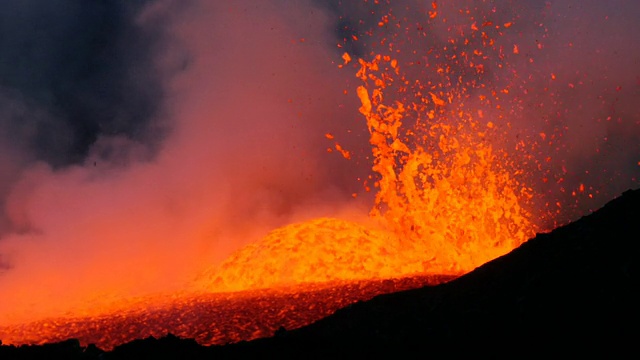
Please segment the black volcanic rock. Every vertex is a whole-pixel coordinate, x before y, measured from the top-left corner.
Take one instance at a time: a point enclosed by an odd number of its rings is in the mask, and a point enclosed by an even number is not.
[[[192,359],[197,358],[203,353],[203,347],[197,344],[195,340],[191,339],[181,339],[169,333],[168,335],[160,339],[156,339],[152,337],[146,339],[136,340],[129,343],[118,346],[113,351],[108,354],[108,359],[129,359],[133,360],[142,359]]]
[[[19,359],[23,360],[38,359],[99,359],[104,352],[92,346],[86,347],[81,347],[78,340],[74,339],[70,339],[65,341],[51,344],[37,345],[25,345],[17,347],[10,345],[2,345],[0,342],[0,359],[7,360]]]
[[[627,352],[625,357],[638,358],[638,297],[635,290],[638,283],[638,261],[640,234],[640,190],[630,190],[592,214],[545,234],[540,234],[505,256],[498,258],[455,280],[441,285],[379,296],[369,301],[353,304],[309,326],[295,330],[280,330],[275,337],[222,346],[203,347],[190,340],[184,340],[171,336],[160,339],[148,339],[131,342],[106,353],[94,352],[96,358],[110,359],[179,358],[239,359],[244,358],[380,358],[447,357],[464,354],[510,357],[595,355],[600,350],[608,358]],[[15,355],[36,354],[33,349],[60,353],[65,347],[73,351],[68,358],[77,358],[78,351],[87,359],[90,353],[76,344],[64,343],[57,348],[0,346],[0,359],[23,358]]]

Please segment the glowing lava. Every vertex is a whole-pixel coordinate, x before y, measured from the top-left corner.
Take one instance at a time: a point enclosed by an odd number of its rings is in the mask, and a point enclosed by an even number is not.
[[[483,126],[467,111],[453,105],[456,96],[455,92],[436,94],[429,92],[418,97],[418,102],[410,103],[410,108],[416,109],[433,121],[413,121],[414,129],[403,129],[403,120],[406,112],[404,103],[397,101],[392,107],[384,103],[385,89],[393,85],[395,75],[404,82],[395,60],[377,55],[372,62],[360,61],[362,67],[357,75],[364,81],[376,84],[370,94],[365,86],[360,86],[357,91],[362,103],[360,112],[366,117],[375,159],[373,168],[378,174],[376,204],[371,214],[375,218],[380,218],[403,242],[412,243],[412,250],[420,254],[431,264],[424,270],[429,272],[469,271],[487,261],[512,250],[534,234],[534,226],[529,219],[529,215],[519,204],[520,200],[528,200],[530,190],[515,179],[508,163],[506,153],[495,154],[491,144],[484,139],[494,126],[491,122]]]
[[[325,218],[286,226],[273,231],[263,239],[236,252],[219,267],[210,270],[200,279],[203,287],[211,291],[235,291],[339,280],[374,279],[399,277],[418,274],[458,274],[466,272],[515,248],[534,234],[535,228],[519,201],[528,199],[530,190],[514,177],[522,173],[511,168],[506,153],[496,153],[485,138],[494,125],[490,122],[483,126],[461,107],[450,106],[457,94],[449,92],[446,101],[433,92],[427,92],[409,105],[418,116],[408,122],[414,125],[410,128],[403,124],[407,106],[398,100],[392,105],[385,105],[385,89],[393,87],[394,77],[406,84],[396,60],[378,55],[372,62],[360,61],[361,67],[357,75],[365,84],[356,90],[362,104],[360,111],[367,121],[374,159],[373,170],[377,173],[375,205],[370,215],[376,229],[338,219]],[[422,118],[434,120],[422,123]]]
[[[363,82],[355,91],[361,103],[359,111],[366,121],[372,153],[372,174],[366,182],[375,184],[376,196],[367,225],[335,219],[318,219],[277,229],[263,239],[236,252],[220,266],[209,270],[200,280],[203,287],[211,292],[274,287],[299,283],[398,277],[419,274],[461,274],[510,251],[534,235],[538,226],[530,219],[532,188],[526,185],[524,176],[527,154],[509,141],[509,116],[516,109],[502,96],[509,94],[509,87],[489,70],[504,69],[507,78],[518,74],[511,67],[500,38],[514,23],[495,24],[491,19],[478,20],[471,9],[460,9],[456,12],[460,17],[458,25],[449,25],[435,2],[431,4],[425,24],[416,24],[402,7],[386,9],[376,1],[371,8],[371,18],[380,17],[361,32],[371,39],[363,46],[371,52],[356,63],[352,54],[343,53],[341,69],[355,63],[358,78]],[[336,142],[335,148],[348,160],[357,161],[350,151]],[[447,36],[437,33],[446,28]]]
[[[469,25],[448,28],[450,39],[440,39],[420,26],[396,19],[390,12],[377,25],[390,34],[379,39],[379,47],[355,63],[349,54],[343,55],[344,65],[354,64],[362,84],[348,94],[359,98],[361,119],[365,120],[371,147],[371,174],[364,186],[374,185],[375,199],[370,214],[361,223],[334,218],[320,218],[275,229],[262,239],[237,251],[221,264],[205,271],[197,280],[198,289],[209,293],[240,292],[236,294],[213,294],[226,299],[219,307],[250,315],[250,321],[258,321],[272,305],[249,305],[234,309],[244,290],[293,288],[302,289],[310,284],[362,280],[371,281],[376,289],[361,295],[351,288],[339,293],[334,287],[300,306],[300,320],[290,326],[303,326],[346,304],[345,299],[366,299],[381,291],[380,279],[395,279],[433,275],[459,275],[510,251],[534,235],[537,229],[529,213],[532,190],[525,183],[521,154],[506,150],[512,145],[504,140],[509,126],[500,97],[510,89],[497,89],[484,68],[507,66],[503,48],[493,38],[512,25],[495,25],[488,21],[480,23],[472,16]],[[117,321],[117,316],[135,308],[122,301],[121,307],[103,319],[81,319],[74,322],[80,330],[68,328],[66,319],[45,338],[41,329],[50,325],[46,322],[4,330],[14,342],[36,342],[84,332],[101,322],[110,330]],[[95,340],[111,346],[147,334],[148,325],[138,319],[148,315],[152,303],[145,299],[141,312],[145,316],[131,315],[118,330],[122,337]],[[199,306],[219,298],[199,295],[162,297],[158,302],[163,309],[182,302],[189,303],[166,311],[172,316],[186,308],[192,309],[191,318],[200,319]],[[228,329],[213,323],[197,325],[204,334],[199,340],[218,344]],[[278,321],[224,340],[236,341],[269,335],[285,316],[278,312]],[[332,292],[336,294],[328,310],[311,314],[317,303]],[[191,320],[180,319],[172,331],[188,337],[194,334],[194,328],[179,329]],[[350,161],[363,161],[346,147],[336,143],[336,150]],[[434,2],[426,22],[435,22],[440,11]],[[166,322],[169,316],[157,316],[148,321],[165,331],[159,322]],[[214,321],[229,322],[231,315],[223,314]],[[278,297],[278,303],[288,304],[289,298]],[[211,336],[209,328],[224,329]],[[429,43],[425,49],[413,45]],[[403,33],[400,23],[409,24]],[[249,327],[239,321],[233,325]],[[143,327],[132,333],[134,326]]]
[[[452,280],[454,276],[425,276],[388,280],[366,280],[355,282],[300,286],[288,288],[229,293],[191,294],[157,298],[149,297],[113,313],[108,313],[98,316],[71,317],[46,319],[25,324],[9,326],[0,326],[0,337],[6,344],[40,344],[63,341],[69,339],[78,339],[83,346],[94,344],[104,350],[110,350],[119,345],[138,339],[153,337],[160,338],[170,333],[183,338],[192,338],[202,345],[219,345],[271,336],[282,327],[291,330],[311,323],[327,316],[342,308],[358,301],[366,301],[377,295],[443,283]]]

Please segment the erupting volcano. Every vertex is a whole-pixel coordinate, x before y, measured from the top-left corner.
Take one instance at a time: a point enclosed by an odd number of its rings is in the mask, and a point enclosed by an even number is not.
[[[376,195],[369,226],[327,218],[291,225],[275,230],[262,240],[243,248],[206,276],[211,281],[204,287],[216,291],[231,291],[335,280],[380,279],[423,274],[461,274],[513,249],[535,234],[535,227],[523,205],[531,198],[531,189],[519,182],[517,178],[523,170],[514,169],[508,153],[499,152],[497,156],[484,138],[492,136],[493,121],[479,122],[457,102],[466,96],[450,88],[451,74],[443,75],[448,84],[437,87],[447,103],[418,80],[409,80],[400,73],[398,61],[387,56],[376,55],[371,63],[360,59],[361,68],[356,75],[366,84],[357,88],[357,94],[361,102],[360,113],[365,117],[373,150]],[[393,90],[395,76],[403,92],[410,83],[416,90],[416,101],[406,105],[398,100],[391,106],[384,104],[385,91]],[[365,85],[370,83],[374,86],[370,93]],[[345,52],[344,59],[351,59]]]
[[[21,275],[11,279],[9,308],[1,309],[0,339],[9,344],[45,343],[73,337],[109,349],[134,339],[171,333],[209,345],[268,337],[280,328],[298,328],[318,320],[347,305],[386,293],[447,282],[515,249],[537,234],[582,214],[619,188],[604,188],[614,178],[622,188],[637,184],[640,115],[607,80],[555,63],[550,43],[578,58],[586,45],[566,37],[557,21],[566,20],[566,11],[550,6],[519,5],[506,1],[427,2],[365,1],[359,5],[334,2],[330,11],[311,1],[296,5],[293,18],[280,13],[278,0],[269,5],[233,4],[228,8],[203,1],[182,7],[171,1],[152,2],[135,18],[139,26],[158,26],[159,20],[175,17],[164,30],[174,40],[156,64],[168,94],[160,113],[173,120],[159,145],[142,144],[122,136],[100,135],[82,163],[55,168],[36,162],[19,176],[6,200],[11,231],[0,242],[0,276]],[[606,138],[593,140],[595,151],[570,135],[589,108],[596,114],[590,129],[605,127]],[[601,102],[571,114],[575,91],[607,81],[597,99]],[[601,156],[617,152],[610,138],[634,144],[613,166],[602,166]],[[78,272],[78,284],[47,288],[46,281],[61,283],[65,275]],[[64,258],[74,251],[87,253],[65,270]],[[338,44],[323,31],[333,15]],[[209,31],[225,39],[215,46],[202,33]],[[94,195],[103,208],[90,212]],[[91,237],[104,240],[96,252]],[[581,157],[585,153],[598,160],[592,164]],[[299,24],[307,16],[315,27]]]

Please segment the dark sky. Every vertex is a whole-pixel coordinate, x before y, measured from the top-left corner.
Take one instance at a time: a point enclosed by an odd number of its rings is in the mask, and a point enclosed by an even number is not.
[[[370,173],[371,159],[366,127],[357,110],[355,67],[338,68],[343,51],[367,59],[386,32],[376,24],[389,9],[405,24],[422,24],[432,2],[392,0],[390,5],[361,1],[262,1],[152,0],[142,1],[23,0],[0,2],[0,272],[3,291],[36,291],[21,278],[56,284],[74,273],[77,288],[44,288],[37,296],[57,297],[64,293],[84,294],[97,283],[123,292],[153,290],[152,279],[173,274],[176,281],[199,265],[216,260],[279,225],[313,216],[367,214],[371,198],[362,191],[362,180]],[[468,28],[470,16],[515,24],[500,40],[509,49],[518,44],[519,56],[510,55],[510,74],[499,68],[487,68],[492,86],[510,86],[512,138],[532,140],[541,132],[558,135],[553,142],[542,142],[533,155],[538,159],[553,158],[528,176],[540,202],[562,203],[561,223],[597,208],[626,189],[640,186],[640,38],[640,3],[635,0],[463,1],[438,1],[439,16],[449,22],[429,23],[429,42],[414,44],[404,41],[399,60],[411,61],[411,51],[446,43],[456,26]],[[354,157],[349,161],[325,149],[334,145],[324,137],[330,132]],[[124,284],[117,282],[142,262],[148,268]],[[584,183],[594,199],[583,194],[578,204],[570,193]]]
[[[148,140],[146,134],[162,100],[162,90],[153,65],[153,59],[161,37],[160,29],[144,29],[135,25],[134,20],[144,3],[140,1],[99,1],[61,0],[47,1],[28,0],[3,3],[0,9],[0,48],[2,55],[0,67],[1,97],[3,103],[21,103],[22,108],[4,115],[1,120],[6,139],[14,146],[27,148],[33,157],[47,162],[57,167],[80,161],[100,134],[115,135],[121,134],[138,140]]]

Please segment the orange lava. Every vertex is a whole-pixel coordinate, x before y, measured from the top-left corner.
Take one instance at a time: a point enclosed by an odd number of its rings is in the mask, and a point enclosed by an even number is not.
[[[428,263],[420,253],[406,247],[411,243],[403,242],[392,232],[365,226],[357,223],[333,218],[321,218],[302,223],[293,224],[274,230],[260,241],[249,245],[232,255],[218,268],[212,269],[201,278],[201,284],[206,290],[218,292],[280,287],[306,283],[323,283],[339,280],[375,279],[401,277],[429,271]]]
[[[479,122],[462,105],[459,88],[441,89],[437,94],[416,80],[410,81],[422,91],[410,98],[393,95],[396,99],[390,106],[385,103],[386,92],[394,89],[394,82],[411,83],[401,71],[397,60],[377,54],[370,63],[361,59],[357,76],[365,83],[356,90],[361,102],[360,112],[366,119],[374,161],[373,170],[377,175],[375,205],[371,211],[369,225],[329,218],[317,219],[276,229],[259,241],[239,250],[219,266],[208,270],[199,280],[202,287],[209,291],[235,291],[339,280],[380,279],[420,274],[461,274],[510,251],[534,235],[536,227],[521,202],[529,201],[531,190],[518,180],[523,171],[516,169],[505,151],[496,151],[486,139],[495,129],[493,121]],[[414,116],[404,123],[408,115]]]
[[[378,174],[376,204],[370,216],[379,219],[405,243],[411,243],[410,250],[427,261],[423,271],[442,273],[453,271],[466,272],[513,249],[535,234],[535,227],[528,214],[519,203],[529,199],[530,190],[516,179],[519,172],[507,163],[508,154],[494,151],[492,145],[484,140],[493,129],[493,122],[482,123],[474,119],[473,115],[455,104],[457,95],[454,91],[441,93],[427,92],[408,106],[435,121],[413,121],[413,130],[403,127],[407,106],[397,100],[393,105],[385,105],[385,89],[394,84],[393,74],[406,83],[406,78],[400,74],[396,60],[377,55],[372,62],[360,61],[361,68],[357,75],[366,83],[375,84],[371,92],[364,85],[357,88],[362,105],[359,111],[366,117],[375,159],[373,168]]]
[[[403,36],[402,32],[380,40],[380,50],[367,56],[371,60],[359,59],[345,53],[340,67],[357,66],[357,76],[362,82],[356,92],[361,104],[360,112],[370,135],[372,173],[367,181],[376,188],[375,202],[368,217],[360,223],[336,218],[320,218],[275,229],[262,239],[238,250],[222,263],[205,271],[196,281],[198,289],[210,293],[224,293],[346,281],[394,279],[437,274],[458,276],[510,251],[534,235],[537,229],[528,210],[532,189],[525,184],[518,154],[508,149],[501,140],[509,125],[502,115],[492,117],[492,112],[500,111],[499,92],[482,83],[485,78],[483,62],[501,61],[503,54],[491,37],[491,32],[501,32],[486,24],[482,31],[474,20],[467,29],[455,31],[443,49],[424,49],[418,55],[422,62],[395,57],[410,40],[393,47],[394,39]],[[172,320],[168,317],[144,318],[152,305],[146,302],[135,315],[131,309],[101,318],[94,316],[72,321],[64,320],[52,330],[45,330],[48,321],[4,330],[12,341],[45,341],[97,329],[95,333],[107,337],[96,340],[110,346],[150,334],[163,334],[162,322],[178,321],[171,331],[187,337],[195,336],[186,319]],[[326,311],[314,312],[318,299],[295,312],[299,321],[286,323],[301,326],[324,316],[346,304],[343,299],[362,300],[384,291],[374,287],[366,296],[327,292],[319,294],[337,297]],[[273,296],[260,305],[250,302],[228,318],[221,316],[214,321],[237,322],[239,327],[250,326],[265,317],[271,300],[286,304],[295,303],[289,294],[283,298]],[[180,314],[181,302],[189,302],[189,312],[179,316],[195,318],[207,313],[192,309],[217,304],[218,298],[197,297],[172,299],[166,297],[159,300],[159,310],[171,315]],[[200,340],[204,343],[244,340],[272,334],[274,327],[284,323],[280,313],[277,321],[257,330],[243,330],[243,336],[207,335]],[[359,161],[353,153],[339,144],[331,133],[325,138],[336,142],[335,149],[349,161]],[[130,330],[142,322],[159,329],[157,333]],[[225,309],[243,303],[231,294],[220,306]],[[427,21],[439,21],[440,12],[434,2]],[[252,320],[241,324],[233,316],[250,312]],[[202,324],[211,332],[226,326],[221,323]],[[393,22],[390,14],[381,20],[381,28]],[[65,324],[77,326],[70,330]]]
[[[6,344],[41,344],[77,338],[82,346],[93,344],[104,350],[110,350],[119,345],[138,339],[153,337],[160,338],[170,333],[179,337],[194,339],[201,345],[218,345],[271,336],[280,329],[292,330],[319,320],[352,303],[367,300],[377,295],[411,289],[429,285],[435,285],[452,280],[454,276],[425,276],[409,278],[373,281],[363,281],[307,285],[285,288],[244,292],[199,294],[182,294],[174,296],[146,297],[118,311],[92,316],[79,316],[60,318],[49,318],[20,325],[0,326],[0,338]]]

